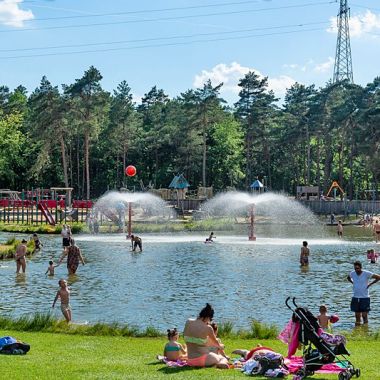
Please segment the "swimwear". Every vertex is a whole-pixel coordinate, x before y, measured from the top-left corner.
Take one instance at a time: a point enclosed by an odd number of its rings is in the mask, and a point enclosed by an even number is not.
[[[70,246],[68,250],[67,257],[67,268],[71,270],[74,274],[75,273],[79,265],[80,255],[80,251],[78,247],[76,246]]]
[[[309,261],[308,257],[306,256],[301,257],[301,261],[300,259],[302,265],[308,265]]]
[[[196,367],[204,367],[206,366],[207,354],[206,354],[196,358],[189,358],[187,359],[187,363],[189,366]]]
[[[71,311],[71,307],[70,304],[67,304],[61,303],[61,310],[63,314],[68,311]]]
[[[70,245],[70,238],[64,238],[62,239],[63,243],[63,247],[69,247]]]
[[[178,346],[166,346],[165,348],[165,352],[177,352],[181,350],[182,349]]]
[[[370,298],[359,298],[353,297],[351,301],[351,311],[354,312],[369,312],[370,310]]]
[[[194,344],[201,345],[201,346],[206,345],[207,341],[208,341],[207,337],[205,338],[201,338],[188,336],[184,336],[184,339],[186,343],[190,343]]]

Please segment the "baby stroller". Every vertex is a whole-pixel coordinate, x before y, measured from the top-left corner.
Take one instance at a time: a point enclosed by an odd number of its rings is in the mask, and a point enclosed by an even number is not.
[[[300,326],[298,340],[303,346],[303,367],[297,373],[300,379],[307,376],[311,376],[325,364],[334,363],[338,363],[342,365],[342,372],[339,373],[338,380],[348,380],[355,376],[360,378],[360,368],[356,369],[347,358],[350,354],[342,343],[335,346],[326,343],[318,334],[320,327],[317,319],[308,309],[297,306],[295,297],[292,300],[294,307],[289,305],[290,296],[285,301],[286,306],[293,312],[293,322],[299,322]]]

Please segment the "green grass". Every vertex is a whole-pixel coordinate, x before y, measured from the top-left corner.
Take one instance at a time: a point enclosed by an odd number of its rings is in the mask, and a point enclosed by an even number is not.
[[[198,379],[210,380],[225,379],[248,379],[239,370],[218,370],[214,368],[200,369],[189,368],[171,369],[155,361],[155,355],[161,354],[166,341],[165,337],[157,338],[112,337],[105,336],[97,337],[87,336],[0,330],[0,336],[11,335],[31,345],[31,351],[25,356],[1,356],[1,378],[14,380],[51,379],[69,380],[84,379],[167,379],[189,380]],[[362,373],[361,380],[380,380],[380,373],[378,359],[380,355],[380,346],[378,342],[372,341],[356,341],[348,344],[348,348],[351,352],[351,360],[355,366],[361,368]],[[277,340],[262,340],[224,339],[227,354],[231,354],[231,351],[238,348],[249,349],[260,343],[284,354],[287,347]],[[337,375],[322,375],[315,375],[310,379],[329,380],[337,380]],[[261,380],[265,377],[253,377]]]
[[[14,232],[30,234],[34,233],[41,234],[60,234],[62,229],[63,225],[59,224],[52,226],[48,224],[9,224],[1,222],[0,225],[0,231],[7,232]],[[85,223],[74,222],[76,223],[68,223],[71,227],[72,233],[79,233],[84,231],[86,227]]]
[[[11,259],[13,258],[16,251],[17,245],[21,244],[21,240],[17,240],[15,237],[8,239],[4,244],[0,244],[0,259]],[[30,256],[33,252],[35,247],[34,242],[30,240],[27,244],[27,256]]]

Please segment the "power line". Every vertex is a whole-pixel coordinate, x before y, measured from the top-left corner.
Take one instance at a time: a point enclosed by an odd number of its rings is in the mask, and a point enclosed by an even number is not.
[[[287,31],[259,34],[253,34],[242,36],[208,39],[188,41],[168,43],[166,44],[157,44],[134,46],[130,47],[118,48],[113,48],[90,50],[76,51],[66,52],[48,53],[29,55],[8,56],[0,57],[0,60],[11,59],[40,57],[53,56],[70,55],[90,53],[115,51],[128,50],[149,48],[188,45],[195,43],[199,43],[212,42],[232,40],[239,38],[240,39],[247,39],[255,37],[260,37],[277,35],[292,34],[303,32],[320,31],[326,29],[322,28],[312,28],[308,29]]]
[[[351,4],[351,6],[358,8],[366,9],[376,11],[380,11],[380,8],[377,8],[369,7],[357,4]]]
[[[92,43],[80,44],[76,44],[55,46],[35,47],[12,49],[1,49],[0,53],[9,52],[28,51],[39,50],[60,49],[67,48],[86,47],[91,46],[110,45],[130,43],[134,43],[156,41],[190,38],[205,36],[222,35],[234,34],[241,33],[264,30],[268,30],[288,28],[302,27],[316,25],[327,25],[330,23],[325,21],[318,22],[313,22],[309,23],[295,24],[276,26],[253,28],[236,30],[220,32],[216,32],[200,33],[187,35],[149,38],[129,40],[113,41]]]
[[[72,28],[90,27],[97,26],[113,25],[138,23],[160,21],[165,21],[186,19],[200,17],[204,17],[224,15],[238,14],[245,13],[252,13],[283,9],[287,9],[302,8],[335,3],[336,2],[331,0],[329,1],[317,2],[313,2],[304,4],[296,5],[281,6],[277,7],[263,8],[247,10],[234,11],[210,13],[206,14],[190,15],[167,17],[154,18],[150,19],[132,20],[127,21],[107,22],[101,23],[83,24],[71,25],[55,26],[36,28],[30,28],[15,30],[0,30],[0,33],[10,33],[30,31],[43,30],[65,29]]]
[[[129,15],[164,12],[176,11],[196,9],[215,8],[219,7],[223,7],[237,5],[244,5],[262,2],[264,0],[246,0],[244,1],[240,1],[223,3],[202,5],[181,7],[161,8],[143,10],[129,11],[98,14],[93,14],[70,16],[51,17],[45,18],[36,18],[32,20],[25,20],[29,22],[34,21],[60,20],[61,19],[73,19],[84,18],[101,17],[116,16]]]

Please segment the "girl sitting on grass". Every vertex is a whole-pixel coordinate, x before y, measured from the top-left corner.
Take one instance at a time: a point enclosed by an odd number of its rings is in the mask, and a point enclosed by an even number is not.
[[[172,329],[168,329],[167,331],[167,335],[169,342],[165,344],[164,351],[164,355],[167,359],[168,360],[173,361],[182,360],[186,360],[187,358],[187,352],[185,347],[184,347],[178,342],[179,334],[176,328]]]

